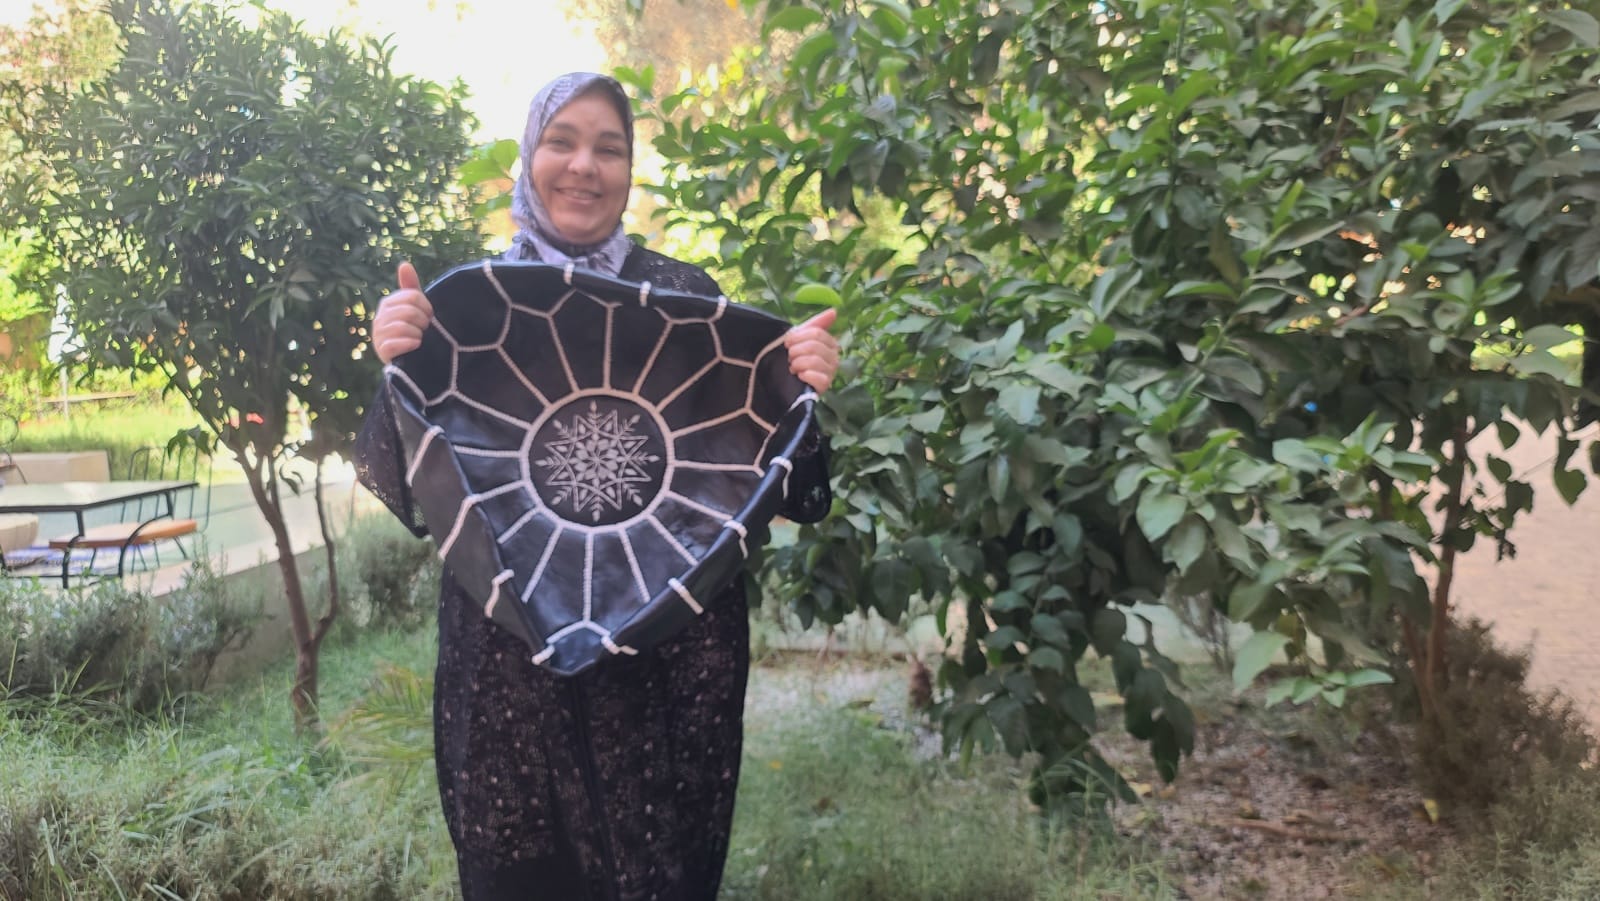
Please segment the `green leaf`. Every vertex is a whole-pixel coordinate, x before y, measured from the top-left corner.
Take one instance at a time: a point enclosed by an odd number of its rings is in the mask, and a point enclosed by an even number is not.
[[[939,432],[945,420],[946,412],[943,407],[935,407],[922,413],[909,416],[906,424],[915,431],[924,434],[933,434]]]
[[[1012,382],[1004,387],[997,398],[997,406],[1018,425],[1026,426],[1035,424],[1038,417],[1038,408],[1041,391],[1037,385]]]
[[[1289,642],[1289,637],[1276,632],[1264,631],[1252,634],[1237,652],[1232,676],[1236,691],[1243,691],[1268,667]]]
[[[1107,607],[1097,612],[1092,622],[1092,637],[1095,649],[1103,655],[1111,654],[1120,646],[1127,643],[1123,641],[1127,633],[1127,623],[1125,615],[1115,608]],[[1137,648],[1133,651],[1137,659]]]
[[[1323,471],[1325,464],[1320,453],[1310,448],[1305,442],[1298,439],[1280,439],[1272,444],[1272,454],[1274,460],[1292,469],[1303,472],[1317,473]]]
[[[1059,647],[1070,647],[1071,641],[1070,635],[1059,619],[1047,613],[1040,613],[1034,615],[1030,622],[1030,628],[1035,636],[1044,641]]]
[[[1027,725],[1024,707],[1018,699],[1010,695],[1001,695],[984,705],[985,713],[1010,754],[1019,754],[1027,750]]]
[[[1519,355],[1509,361],[1512,368],[1525,375],[1544,375],[1557,380],[1565,380],[1573,370],[1573,366],[1545,350],[1537,350],[1532,352]]]
[[[1555,9],[1543,11],[1543,15],[1547,21],[1569,32],[1581,43],[1590,48],[1600,47],[1600,22],[1592,15],[1577,9]]]
[[[1496,480],[1503,483],[1511,479],[1513,472],[1511,464],[1503,458],[1490,454],[1486,456],[1486,463],[1487,467]]]
[[[1289,226],[1273,237],[1266,250],[1267,254],[1281,253],[1298,248],[1327,236],[1345,226],[1342,221],[1311,220],[1294,224]]]
[[[1067,672],[1067,664],[1065,656],[1056,648],[1047,645],[1032,648],[1027,657],[1029,665],[1038,668],[1048,670],[1060,674]]]
[[[1072,720],[1087,731],[1093,732],[1097,725],[1097,716],[1093,699],[1088,690],[1079,685],[1069,685],[1063,689],[1057,701],[1061,709]]]
[[[1552,479],[1563,500],[1571,507],[1587,487],[1587,477],[1581,470],[1571,469],[1553,471]]]
[[[1035,358],[1028,363],[1026,373],[1043,384],[1056,390],[1069,397],[1076,398],[1084,387],[1092,382],[1089,378],[1073,371],[1060,363],[1041,357]]]
[[[1579,336],[1564,326],[1552,324],[1543,324],[1526,330],[1522,336],[1523,341],[1530,346],[1542,350],[1547,350],[1571,342],[1581,340]]]
[[[1171,559],[1180,571],[1187,571],[1203,552],[1206,545],[1207,531],[1204,521],[1197,516],[1191,515],[1185,517],[1173,532],[1172,537],[1167,546]]]
[[[1169,298],[1192,296],[1207,297],[1232,298],[1236,297],[1237,293],[1231,286],[1223,282],[1201,281],[1183,281],[1175,285],[1164,297]]]
[[[1089,457],[1089,452],[1082,448],[1069,448],[1057,439],[1034,434],[1024,436],[1023,445],[1029,457],[1038,462],[1059,466],[1074,466],[1082,463]]]
[[[1018,627],[1008,625],[999,627],[985,636],[984,641],[987,647],[996,651],[1008,650],[1016,645],[1024,642],[1024,636]]]
[[[1147,539],[1153,542],[1158,540],[1174,527],[1187,509],[1187,505],[1183,497],[1152,487],[1146,489],[1140,499],[1136,515],[1139,526]]]
[[[1138,490],[1147,474],[1157,471],[1152,467],[1146,466],[1136,461],[1125,465],[1118,473],[1113,482],[1111,498],[1113,502],[1120,504],[1133,496]]]
[[[1228,608],[1229,618],[1236,622],[1245,622],[1255,615],[1267,597],[1272,587],[1270,583],[1263,581],[1243,583],[1237,586],[1229,597]]]
[[[787,31],[800,32],[825,20],[821,13],[807,6],[788,6],[775,14],[767,16],[763,29],[763,35],[769,35],[775,31]]]
[[[1345,685],[1350,688],[1355,688],[1381,684],[1391,684],[1395,681],[1389,673],[1379,670],[1367,668],[1350,672],[1346,678]]]

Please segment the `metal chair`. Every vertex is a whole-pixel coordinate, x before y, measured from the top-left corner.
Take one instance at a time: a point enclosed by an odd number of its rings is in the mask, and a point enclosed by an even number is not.
[[[15,481],[26,483],[26,475],[15,461],[11,448],[20,432],[20,424],[16,417],[7,413],[0,412],[0,487],[8,481]]]

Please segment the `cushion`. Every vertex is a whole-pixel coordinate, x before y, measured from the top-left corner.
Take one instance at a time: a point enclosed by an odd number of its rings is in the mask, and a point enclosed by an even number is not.
[[[395,361],[385,370],[413,498],[454,577],[494,621],[525,639],[533,661],[562,674],[578,673],[610,655],[634,655],[683,629],[738,574],[787,494],[791,460],[813,424],[816,395],[789,372],[783,319],[718,298],[663,291],[593,273],[530,262],[488,261],[451,270],[425,290],[436,315],[419,348]]]

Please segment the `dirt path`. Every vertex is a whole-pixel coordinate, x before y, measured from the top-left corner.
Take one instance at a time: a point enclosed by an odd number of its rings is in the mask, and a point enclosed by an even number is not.
[[[1511,647],[1533,646],[1532,681],[1537,685],[1558,687],[1595,721],[1600,721],[1600,486],[1591,474],[1589,487],[1570,508],[1561,500],[1549,478],[1556,447],[1554,431],[1544,436],[1525,435],[1510,451],[1500,451],[1497,439],[1489,438],[1480,448],[1506,458],[1520,476],[1535,486],[1535,509],[1521,518],[1510,535],[1516,547],[1516,558],[1497,561],[1493,545],[1482,541],[1458,563],[1453,594],[1460,613],[1493,622],[1496,634]],[[1585,429],[1583,455],[1597,429]],[[1587,460],[1574,460],[1574,466],[1588,473]]]

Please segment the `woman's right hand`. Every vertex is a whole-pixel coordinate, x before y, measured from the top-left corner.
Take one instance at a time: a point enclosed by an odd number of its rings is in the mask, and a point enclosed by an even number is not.
[[[415,268],[408,262],[402,262],[398,268],[398,290],[385,296],[380,302],[374,320],[372,335],[372,346],[380,361],[386,365],[396,358],[420,346],[423,334],[432,318],[432,307],[422,290]]]

